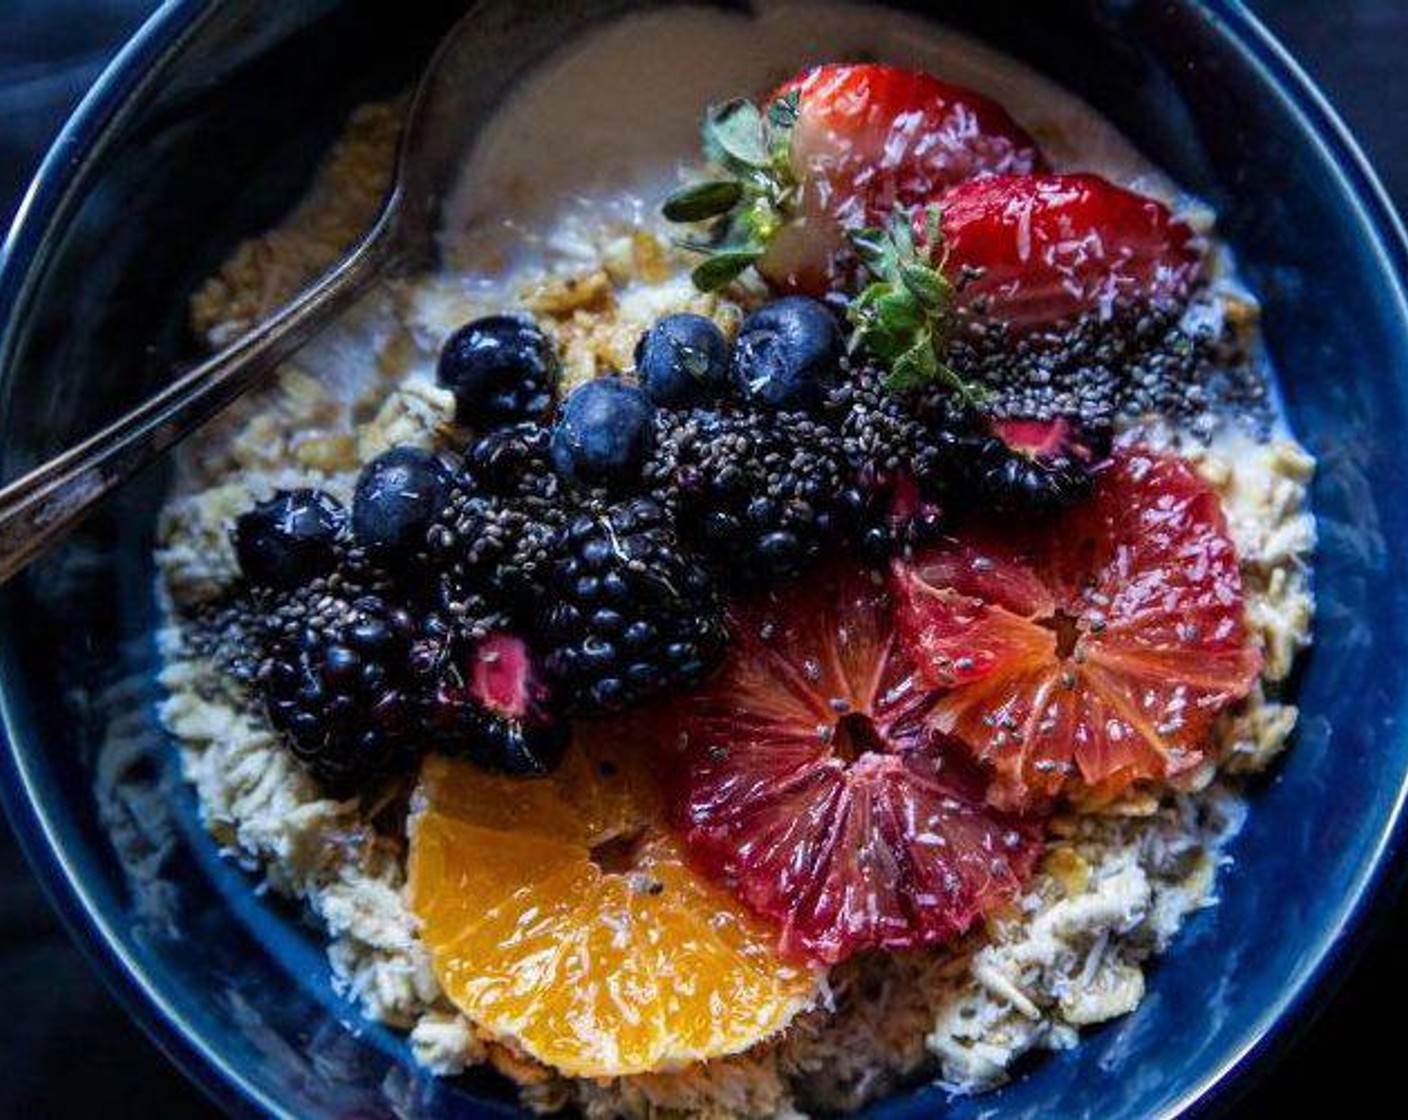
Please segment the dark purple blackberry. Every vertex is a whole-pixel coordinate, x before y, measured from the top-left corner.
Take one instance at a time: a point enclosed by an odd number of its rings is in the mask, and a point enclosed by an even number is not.
[[[720,603],[708,573],[681,548],[662,506],[651,499],[641,498],[599,507],[576,518],[559,534],[548,586],[549,600],[540,622],[547,674],[562,687],[574,707],[585,710],[617,710],[664,691],[684,688],[699,682],[716,663],[723,650],[725,634]]]
[[[957,437],[968,422],[962,409],[945,389],[937,388],[928,392],[899,394],[884,386],[884,372],[871,366],[856,370],[849,381],[834,393],[829,406],[834,411],[840,449],[863,489],[872,490],[904,475],[914,478],[926,492],[937,493],[953,479]]]
[[[480,635],[539,602],[554,541],[575,506],[550,462],[550,432],[537,424],[522,424],[492,432],[471,445],[442,510],[427,534],[428,549],[425,561],[436,604],[457,620],[481,619]]]
[[[657,421],[657,445],[646,471],[647,485],[675,520],[681,539],[730,581],[750,585],[767,585],[799,575],[821,555],[827,543],[845,535],[847,513],[840,496],[853,482],[835,431],[823,419],[801,414],[746,410],[727,412],[692,410],[659,414]]]
[[[449,640],[448,627],[431,617],[417,623],[408,612],[375,595],[349,600],[318,592],[301,592],[272,607],[261,625],[264,656],[255,679],[272,725],[280,732],[299,761],[333,794],[351,794],[377,779],[408,769],[416,757],[418,739],[417,694],[439,658],[425,651]]]
[[[966,441],[969,455],[966,467],[967,477],[978,498],[1002,512],[1051,511],[1074,505],[1088,495],[1093,485],[1095,466],[1108,450],[1108,440],[1097,430],[1093,436],[1068,417],[1041,420],[1009,419],[992,421]]]
[[[549,774],[561,759],[570,737],[569,724],[555,712],[552,693],[540,670],[540,665],[522,639],[508,633],[495,633],[467,648],[463,657],[441,670],[426,704],[426,725],[440,750],[465,756],[485,769],[517,776],[534,777]]]

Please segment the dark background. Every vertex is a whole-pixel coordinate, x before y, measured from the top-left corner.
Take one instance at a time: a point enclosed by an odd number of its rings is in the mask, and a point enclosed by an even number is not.
[[[0,1117],[77,1118],[114,1113],[160,1120],[218,1115],[126,1018],[67,939],[0,821]],[[0,231],[6,226],[28,179],[59,124],[122,41],[156,5],[150,0],[0,0]],[[1408,48],[1408,0],[1252,0],[1255,9],[1316,78],[1364,145],[1400,209],[1408,208],[1408,82],[1402,75]],[[1408,994],[1408,900],[1384,913],[1376,936],[1354,974],[1275,1070],[1246,1099],[1238,1115],[1263,1116],[1325,1100],[1328,1084],[1382,1106],[1396,1098],[1401,1030],[1387,1016]]]

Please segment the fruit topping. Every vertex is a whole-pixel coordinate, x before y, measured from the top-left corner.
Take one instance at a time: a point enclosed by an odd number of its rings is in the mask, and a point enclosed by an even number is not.
[[[659,407],[680,408],[708,404],[728,391],[729,346],[724,334],[712,320],[693,313],[678,313],[661,318],[640,338],[635,355],[638,376],[644,393]]]
[[[440,987],[481,1033],[513,1045],[568,1076],[612,1077],[670,1069],[745,1050],[780,1030],[816,997],[817,978],[813,970],[779,960],[771,947],[772,935],[727,895],[685,866],[675,841],[654,824],[658,798],[628,729],[609,725],[577,736],[554,777],[530,782],[495,776],[451,760],[432,758],[425,763],[410,829],[408,896]]]
[[[554,716],[551,694],[524,640],[511,634],[494,633],[476,644],[470,653],[467,667],[461,672],[441,672],[429,712],[438,738],[450,753],[461,753],[486,770],[517,776],[542,776],[551,772],[561,758],[569,737],[568,724]]]
[[[528,320],[508,315],[493,315],[470,322],[453,333],[442,347],[437,368],[437,382],[455,394],[457,421],[484,429],[527,420],[543,420],[551,408],[559,375],[558,362],[553,343],[537,325]]]
[[[705,690],[675,702],[658,730],[670,815],[684,837],[691,862],[717,881],[727,884],[750,909],[779,923],[781,950],[833,963],[869,947],[895,949],[944,942],[1017,893],[1041,849],[1041,828],[986,805],[983,778],[965,759],[963,749],[933,730],[928,717],[936,693],[920,679],[895,639],[891,602],[882,578],[862,568],[825,570],[800,586],[740,607],[731,620],[735,644],[721,671]]]
[[[924,212],[922,241],[917,242],[910,217],[903,212],[892,215],[884,227],[869,227],[853,232],[852,242],[871,279],[846,310],[855,330],[851,348],[863,350],[881,361],[887,369],[886,387],[895,391],[914,391],[940,383],[964,400],[976,400],[975,394],[948,364],[945,353],[954,325],[954,287],[944,272],[945,255],[939,208],[929,206]]]
[[[1005,808],[1031,808],[1062,794],[1104,801],[1138,782],[1175,778],[1197,769],[1208,757],[1210,728],[1221,710],[1247,694],[1260,669],[1260,654],[1249,644],[1237,557],[1215,492],[1181,460],[1137,448],[1122,449],[1098,472],[1091,499],[1057,516],[1023,523],[983,523],[892,569],[902,641],[927,681],[945,690],[927,718],[935,728],[960,740],[997,775],[988,799]]]
[[[327,788],[338,795],[353,792],[371,781],[406,769],[414,760],[418,748],[411,649],[420,632],[410,614],[373,595],[349,601],[320,593],[298,595],[265,620],[267,652],[257,676],[271,724],[282,733],[296,758]]]
[[[987,434],[974,437],[967,474],[979,495],[999,511],[1050,510],[1073,505],[1089,494],[1093,483],[1093,470],[1100,456],[1099,440],[1085,434],[1073,419],[1062,417],[1047,420],[1025,419],[998,419],[987,423]]]
[[[536,608],[544,591],[554,540],[572,513],[565,489],[550,460],[550,430],[527,422],[490,432],[471,444],[439,515],[428,532],[429,554],[440,606],[461,621],[479,616],[490,622],[495,611],[521,614]]]
[[[559,536],[542,621],[546,671],[565,691],[567,700],[580,709],[616,710],[662,692],[686,688],[700,681],[718,661],[725,638],[719,602],[710,576],[681,547],[660,504],[648,498],[638,498],[578,516]]]
[[[623,487],[638,480],[651,445],[655,408],[640,388],[616,377],[600,377],[578,386],[567,397],[552,433],[551,454],[558,473],[566,480],[582,486]]]
[[[325,492],[312,489],[282,490],[237,518],[234,530],[234,544],[241,571],[250,583],[266,587],[286,589],[297,587],[330,572],[337,563],[338,543],[346,524],[346,513],[341,503]]]
[[[795,576],[812,564],[842,527],[840,501],[849,476],[832,428],[805,414],[745,410],[734,412],[693,411],[661,414],[655,454],[646,470],[647,481],[676,522],[682,539],[733,585],[766,585]]]
[[[834,317],[823,304],[807,297],[793,296],[774,301],[749,315],[740,326],[730,367],[735,385],[745,399],[777,409],[804,411],[815,409],[839,379],[843,342]]]
[[[450,470],[432,453],[409,446],[393,448],[380,454],[363,468],[355,489],[352,516],[353,533],[357,543],[372,553],[390,558],[410,556],[425,546],[428,530],[445,504],[451,482]]]
[[[845,284],[848,277],[846,231],[879,223],[891,211],[923,204],[947,187],[979,175],[1032,172],[1044,166],[1036,144],[999,105],[974,92],[910,70],[873,64],[833,64],[810,69],[779,88],[762,111],[747,101],[733,101],[710,109],[703,127],[706,154],[727,178],[684,189],[667,202],[665,215],[675,221],[717,220],[708,243],[700,247],[712,255],[696,272],[696,282],[705,290],[723,286],[752,264],[779,290],[818,295]]]
[[[1092,314],[1105,319],[1127,304],[1162,310],[1183,305],[1201,266],[1201,254],[1193,230],[1159,201],[1128,191],[1092,174],[992,176],[958,185],[938,199],[944,245],[944,271],[956,284],[958,305],[1017,331],[1059,323]]]

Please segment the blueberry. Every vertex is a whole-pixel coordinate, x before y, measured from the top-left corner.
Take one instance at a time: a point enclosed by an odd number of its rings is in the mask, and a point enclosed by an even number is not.
[[[337,500],[322,491],[310,489],[279,491],[270,500],[260,503],[237,519],[234,532],[234,543],[241,570],[252,583],[277,588],[297,587],[331,571],[337,560],[336,543],[346,523],[345,510]]]
[[[658,406],[670,408],[684,408],[705,404],[721,396],[727,390],[729,357],[727,340],[714,322],[700,314],[680,313],[662,318],[641,337],[635,352],[637,370],[644,393]]]
[[[451,481],[449,469],[431,453],[412,447],[397,447],[382,453],[364,467],[355,491],[352,516],[352,528],[356,540],[370,551],[382,554],[409,554],[424,545],[428,529],[445,504]]]
[[[493,315],[470,322],[451,335],[442,348],[437,366],[437,381],[455,394],[457,421],[484,429],[518,422],[543,419],[551,409],[558,378],[558,363],[552,342],[537,325],[528,320],[506,315]]]
[[[584,485],[621,486],[639,479],[653,440],[654,408],[641,389],[614,377],[604,377],[587,382],[573,390],[566,399],[552,436],[551,452],[555,469],[564,479]]]
[[[818,301],[794,295],[770,303],[746,318],[741,326],[732,357],[732,377],[739,390],[745,397],[774,408],[798,412],[819,406],[828,390],[837,382],[843,341],[832,314]]]

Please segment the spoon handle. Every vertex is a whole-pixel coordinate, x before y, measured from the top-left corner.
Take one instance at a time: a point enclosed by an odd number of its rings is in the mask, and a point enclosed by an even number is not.
[[[185,372],[145,402],[75,446],[0,489],[0,585],[10,579],[84,517],[109,492],[166,451],[250,388],[263,374],[298,347],[361,294],[389,261],[393,244],[389,210],[346,257],[267,320],[261,322],[217,353]]]

